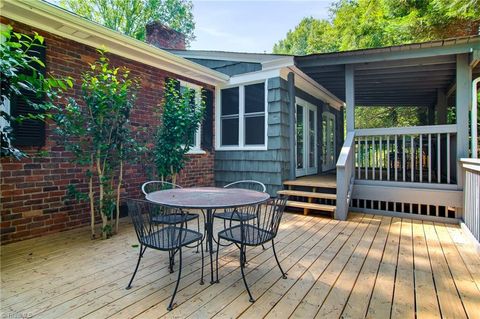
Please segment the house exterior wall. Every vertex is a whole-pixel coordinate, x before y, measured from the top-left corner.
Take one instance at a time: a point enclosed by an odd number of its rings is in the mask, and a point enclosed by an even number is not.
[[[80,190],[87,190],[87,185],[84,176],[84,169],[70,163],[71,156],[63,147],[56,144],[52,124],[46,123],[46,145],[40,149],[34,148],[24,148],[29,157],[19,161],[1,158],[0,181],[1,242],[2,244],[82,226],[89,223],[89,211],[86,203],[66,201],[66,192],[68,184],[76,184]],[[13,25],[15,31],[30,34],[34,31],[45,37],[47,72],[51,72],[58,76],[71,76],[75,83],[74,89],[68,92],[68,96],[81,100],[81,75],[98,56],[96,49],[40,30],[35,30],[26,25],[1,17],[0,23]],[[157,129],[161,112],[160,104],[163,96],[164,81],[167,76],[194,83],[213,90],[212,87],[184,77],[114,55],[109,55],[112,65],[124,66],[131,70],[131,75],[140,79],[141,87],[139,91],[136,107],[132,112],[131,119],[134,127],[147,129],[146,139]],[[177,182],[183,186],[212,186],[214,182],[213,172],[214,150],[202,154],[190,155],[185,168],[180,174]],[[140,164],[128,164],[125,170],[125,181],[122,194],[130,196],[139,196],[141,184],[147,180],[145,166]],[[39,150],[46,154],[40,156]]]
[[[247,151],[243,150],[227,151],[217,151],[215,155],[215,181],[218,186],[222,186],[231,182],[239,180],[251,179],[260,181],[267,186],[267,191],[273,196],[278,190],[282,189],[282,184],[283,180],[288,179],[289,171],[289,159],[288,108],[288,104],[289,98],[288,93],[287,82],[279,77],[268,79],[268,126],[267,130],[268,140],[268,150],[263,150]]]

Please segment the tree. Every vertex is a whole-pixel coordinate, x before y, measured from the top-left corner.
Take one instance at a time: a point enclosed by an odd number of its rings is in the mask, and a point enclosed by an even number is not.
[[[87,166],[86,175],[88,182],[88,195],[79,191],[72,185],[69,186],[69,194],[79,200],[88,200],[90,204],[92,238],[95,238],[95,217],[99,215],[102,221],[102,237],[107,239],[113,232],[113,226],[118,232],[118,221],[120,206],[120,192],[123,180],[124,162],[134,158],[137,146],[132,135],[129,118],[135,104],[138,81],[130,78],[130,72],[125,68],[116,68],[111,66],[109,60],[105,55],[104,51],[99,50],[100,56],[96,62],[90,65],[90,71],[82,73],[82,106],[71,97],[65,107],[60,107],[54,117],[57,128],[56,132],[61,138],[59,142],[73,155],[73,161],[78,165]],[[116,218],[112,215],[116,209]],[[98,184],[98,192],[94,185]]]
[[[170,80],[165,82],[165,94],[163,104],[163,111],[161,119],[161,124],[155,138],[155,145],[153,151],[153,159],[157,173],[161,180],[171,179],[173,183],[176,183],[176,177],[183,167],[187,159],[185,155],[190,149],[192,145],[192,138],[197,130],[203,118],[205,107],[205,102],[203,98],[199,98],[198,94],[195,90],[187,89],[182,91],[178,88],[177,81]]]
[[[337,0],[330,9],[330,18],[326,20],[320,20],[309,17],[304,18],[295,28],[287,33],[286,38],[274,44],[273,53],[300,54],[320,53],[387,46],[474,34],[478,34],[478,30],[480,19],[480,0],[432,0],[410,1],[384,0]]]
[[[50,115],[47,111],[55,108],[53,102],[59,98],[59,94],[68,87],[72,87],[73,83],[70,78],[56,78],[50,74],[46,77],[38,70],[46,68],[44,64],[35,54],[39,48],[43,47],[44,38],[35,32],[32,36],[14,32],[12,27],[9,25],[0,32],[3,39],[0,44],[1,103],[0,114],[1,132],[1,157],[10,157],[18,160],[26,156],[25,153],[13,146],[14,138],[14,133],[12,125],[15,122],[20,123],[26,119],[40,121],[47,119]],[[12,116],[7,106],[13,98],[22,99],[35,110],[40,111],[25,116],[17,117]],[[41,96],[46,98],[41,102],[33,102],[31,96]]]
[[[155,21],[159,21],[165,25],[185,35],[186,39],[187,45],[195,38],[194,33],[195,24],[193,18],[193,3],[189,0],[61,0],[60,5],[86,18],[140,40],[145,40],[145,26],[148,22]]]

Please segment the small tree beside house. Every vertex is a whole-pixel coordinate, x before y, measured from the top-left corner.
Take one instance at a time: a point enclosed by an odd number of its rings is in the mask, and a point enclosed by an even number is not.
[[[153,151],[153,159],[157,174],[162,181],[166,180],[170,180],[175,184],[178,173],[183,169],[187,159],[186,155],[191,148],[193,143],[193,138],[203,118],[205,109],[205,99],[202,94],[192,89],[184,88],[180,88],[179,82],[173,79],[167,79],[165,85],[164,100],[162,106],[161,124],[155,137],[155,143]]]
[[[123,181],[124,163],[134,158],[137,146],[132,135],[129,118],[135,103],[137,90],[139,85],[137,80],[130,77],[129,69],[112,67],[103,50],[98,50],[100,57],[96,62],[90,65],[90,70],[82,74],[82,104],[73,99],[69,99],[68,104],[59,110],[54,119],[57,126],[57,132],[64,147],[73,154],[73,162],[79,165],[88,167],[85,172],[88,183],[88,193],[81,192],[73,185],[69,185],[69,195],[73,196],[78,200],[88,200],[90,206],[91,226],[91,237],[95,238],[95,217],[100,215],[102,223],[101,233],[103,238],[107,238],[117,231],[120,208],[120,193]]]

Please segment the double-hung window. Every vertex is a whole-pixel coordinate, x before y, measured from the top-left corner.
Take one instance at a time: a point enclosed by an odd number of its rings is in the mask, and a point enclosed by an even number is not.
[[[266,82],[262,82],[223,89],[221,90],[220,117],[220,141],[219,145],[220,149],[243,149],[264,149],[266,145]]]
[[[197,85],[187,82],[183,81],[179,81],[180,83],[180,92],[182,93],[188,90],[192,90],[196,93],[192,97],[191,103],[193,107],[200,104],[201,100],[201,87]],[[190,143],[191,147],[188,153],[203,153],[203,150],[201,148],[201,126],[200,124],[197,130],[190,138]]]

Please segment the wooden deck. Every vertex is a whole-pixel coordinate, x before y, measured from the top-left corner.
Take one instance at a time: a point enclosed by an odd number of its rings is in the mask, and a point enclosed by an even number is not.
[[[331,174],[315,175],[310,175],[296,178],[295,180],[284,181],[283,184],[289,186],[287,185],[304,186],[315,187],[336,188],[336,173]]]
[[[178,273],[168,274],[166,253],[147,251],[131,290],[124,290],[137,259],[136,237],[130,224],[123,222],[120,234],[109,240],[89,240],[88,229],[80,229],[4,246],[1,250],[1,318],[37,317],[42,318],[133,318],[156,318],[164,316],[170,318],[262,318],[339,318],[415,318],[480,318],[480,256],[475,252],[458,226],[351,213],[349,220],[344,222],[323,218],[290,214],[285,214],[277,240],[279,257],[289,279],[282,279],[270,249],[255,248],[248,251],[247,279],[257,300],[254,304],[249,303],[240,275],[237,249],[231,246],[221,250],[220,284],[199,286],[200,268],[200,255],[189,249],[184,255],[184,270],[176,307],[170,314],[165,310]],[[208,263],[204,270],[209,276]]]

